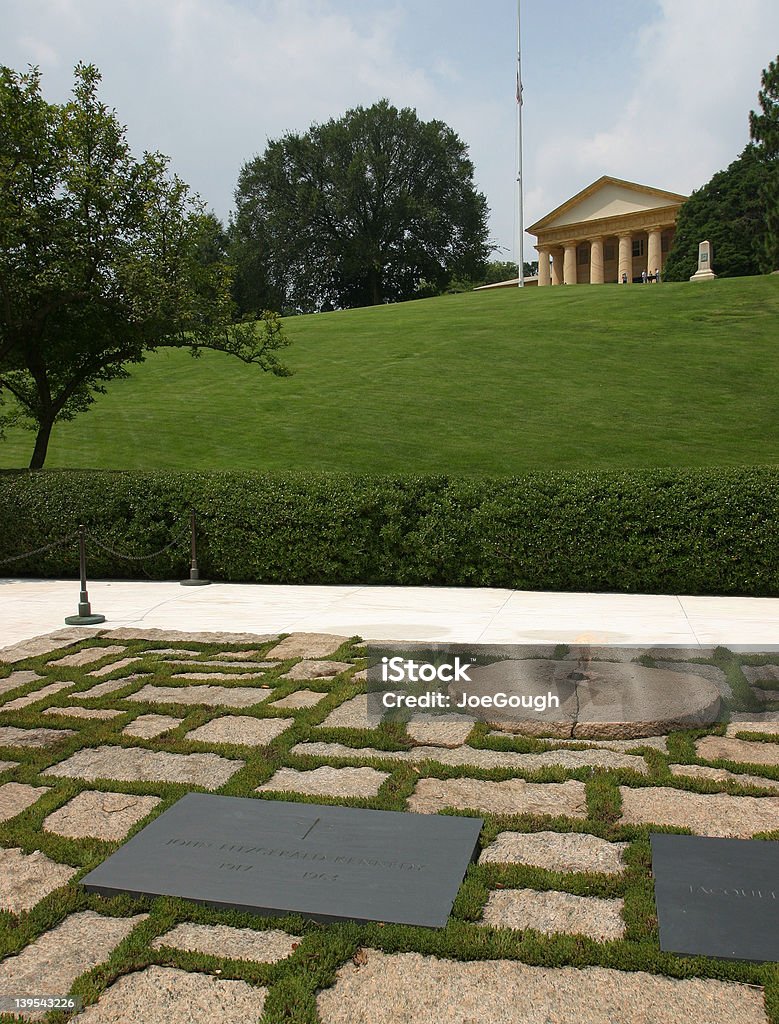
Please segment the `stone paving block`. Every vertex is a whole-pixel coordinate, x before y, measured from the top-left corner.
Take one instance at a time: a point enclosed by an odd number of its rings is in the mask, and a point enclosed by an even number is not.
[[[760,987],[700,978],[678,980],[644,972],[630,972],[598,967],[532,967],[515,960],[462,961],[446,960],[417,953],[386,953],[362,948],[359,963],[349,962],[337,972],[335,984],[317,994],[317,1010],[322,1024],[470,1024],[674,1024],[768,1024],[763,991]]]
[[[186,739],[206,743],[228,743],[251,746],[266,745],[295,723],[293,718],[256,718],[249,716],[224,715],[210,721],[186,734]]]
[[[198,650],[182,648],[154,648],[143,651],[144,656],[149,655],[164,657],[167,656],[175,656],[191,658],[199,656],[202,652]]]
[[[241,681],[254,679],[255,675],[251,673],[245,673],[222,671],[212,671],[204,672],[195,671],[172,674],[171,679],[194,681],[213,681],[230,682],[240,679]],[[257,678],[261,678],[258,673]]]
[[[42,680],[44,677],[33,671],[13,671],[7,677],[0,679],[0,695],[4,694],[28,684],[31,682]]]
[[[216,653],[213,657],[217,660],[230,661],[239,661],[243,659],[250,659],[255,658],[260,654],[259,650],[243,650],[239,651],[227,650]]]
[[[706,736],[696,742],[696,754],[703,760],[716,760],[721,759],[749,764],[758,764],[775,766],[779,764],[779,743],[751,741],[734,738],[715,736]]]
[[[50,684],[39,689],[14,699],[2,705],[0,709],[2,711],[20,710],[74,685],[73,681],[58,681]]]
[[[243,670],[252,670],[259,673],[266,669],[276,667],[274,662],[266,662],[233,660],[228,662],[221,660],[206,660],[194,662],[190,660],[167,658],[164,663],[171,665],[179,666],[184,665],[195,667],[201,666],[222,669],[221,673],[213,673],[214,677],[232,678],[236,674],[249,674]]]
[[[775,683],[779,684],[779,665],[775,664],[768,664],[763,666],[742,665],[742,670],[745,676],[751,685],[758,685],[764,682]]]
[[[408,762],[413,760],[411,749],[399,750],[381,750],[377,748],[355,748],[339,743],[313,742],[303,742],[293,745],[290,752],[295,755],[328,758],[347,758],[357,760],[369,760],[373,759],[394,760]],[[425,748],[433,749],[438,753],[441,748]],[[424,757],[418,757],[417,760],[424,760]],[[423,748],[415,748],[416,752]]]
[[[50,787],[35,787],[30,785],[8,782],[0,787],[0,822],[6,821],[21,813],[40,799],[45,793],[49,792]]]
[[[269,963],[275,963],[290,956],[302,938],[280,930],[257,931],[249,928],[238,928],[222,925],[201,925],[187,922],[179,925],[151,942],[152,948],[168,946],[184,950],[194,951],[221,958]]]
[[[122,627],[101,633],[101,638],[109,640],[134,640],[157,641],[172,643],[235,644],[262,644],[279,639],[277,634],[269,634],[261,635],[245,633],[182,631],[170,629]]]
[[[295,681],[307,681],[330,678],[355,667],[352,663],[314,660],[310,661],[301,661],[280,678]]]
[[[669,771],[676,776],[707,779],[719,782],[731,782],[747,786],[758,786],[779,791],[779,781],[758,776],[734,773],[725,769],[698,765],[670,764]]]
[[[168,687],[147,685],[124,699],[134,702],[188,705],[197,705],[201,704],[206,706],[243,708],[250,707],[267,699],[269,687],[222,687],[205,685]]]
[[[414,719],[406,723],[406,730],[409,736],[420,744],[431,746],[456,747],[463,745],[472,730],[475,720],[466,716],[452,715],[444,715],[426,719]]]
[[[48,663],[47,667],[77,667],[92,664],[108,656],[122,654],[127,647],[116,645],[111,646],[86,648]]]
[[[138,821],[145,817],[162,801],[158,797],[86,790],[46,817],[43,823],[43,830],[71,838],[92,837],[107,841],[117,841],[123,838]]]
[[[607,899],[584,897],[556,891],[541,892],[529,889],[491,891],[483,913],[482,924],[494,927],[520,930],[533,929],[545,934],[568,933],[584,935],[597,941],[612,941],[624,938],[625,928],[622,913],[624,902],[621,898]]]
[[[779,829],[779,797],[734,796],[727,794],[700,794],[664,787],[633,788],[620,787],[622,802],[622,815],[618,823],[631,825],[648,824],[668,825],[686,829],[703,836],[730,838],[750,838],[757,833]]]
[[[2,760],[0,763],[0,772],[3,772],[12,768],[15,768],[20,763],[16,761],[6,760]]]
[[[19,953],[9,957],[0,964],[0,992],[32,996],[36,994],[63,995],[67,994],[76,978],[107,960],[114,950],[148,914],[141,914],[128,918],[111,918],[89,910],[71,914],[55,927],[44,933]],[[40,1019],[44,1013],[32,1011],[20,1015],[26,1019]]]
[[[401,751],[386,751],[375,748],[353,748],[337,743],[299,743],[292,747],[292,753],[313,756],[369,759],[378,758],[407,761],[417,763],[428,760],[456,767],[475,767],[487,770],[498,769],[509,769],[524,772],[533,772],[550,767],[558,767],[572,771],[584,768],[613,770],[628,769],[644,775],[648,774],[648,767],[642,756],[620,754],[605,750],[555,750],[525,754],[474,748],[466,745],[454,748],[419,746]]]
[[[76,706],[67,706],[63,707],[52,707],[44,710],[42,714],[48,716],[55,716],[88,719],[108,720],[112,718],[126,714],[126,712],[110,709],[88,709]]]
[[[367,694],[359,694],[335,708],[325,719],[320,727],[338,728],[375,729],[378,723],[376,720],[369,720],[367,698]]]
[[[74,730],[64,729],[32,728],[19,728],[11,726],[0,726],[0,746],[19,747],[43,747],[52,746],[75,735]]]
[[[480,854],[479,863],[516,864],[525,864],[551,871],[596,873],[612,875],[623,873],[625,866],[623,858],[629,844],[625,842],[610,842],[586,833],[563,833],[543,831],[531,833],[503,832]]]
[[[218,979],[208,975],[152,965],[143,970],[121,976],[100,997],[98,1001],[73,1018],[74,1024],[126,1024],[131,1021],[146,1024],[192,1024],[197,1021],[212,1024],[246,1024],[257,1021],[262,1013],[267,989],[240,981]]]
[[[276,771],[269,781],[257,788],[255,792],[276,791],[290,791],[311,795],[341,797],[374,797],[389,775],[369,767],[355,768],[336,768],[325,766],[313,770],[300,771],[290,768],[281,768]]]
[[[349,637],[320,633],[293,633],[275,646],[267,653],[267,657],[279,660],[285,660],[295,658],[321,659],[331,656]]]
[[[25,854],[19,847],[9,849],[0,849],[0,909],[9,911],[16,914],[32,909],[35,905],[55,890],[64,885],[76,874],[77,869],[51,860],[40,851],[35,851],[31,854]]]
[[[94,748],[83,748],[65,760],[47,769],[44,774],[64,777],[126,781],[170,782],[201,786],[210,791],[220,787],[245,764],[242,760],[228,759],[213,753],[178,754],[162,751],[152,751],[137,747],[102,746]]]
[[[184,719],[165,715],[148,714],[137,717],[122,730],[122,734],[145,739],[154,738],[177,727]]]
[[[149,679],[149,673],[138,673],[116,679],[108,680],[102,683],[97,684],[86,690],[71,694],[72,699],[86,700],[97,699],[125,688],[132,683],[141,680]]]
[[[74,645],[84,639],[93,637],[101,634],[93,629],[82,627],[70,627],[47,634],[26,640],[4,648],[0,652],[0,663],[14,664],[24,660]]]
[[[102,667],[89,672],[88,674],[90,677],[99,678],[142,661],[141,657],[127,657],[108,664]]]
[[[585,785],[573,780],[562,783],[531,783],[518,779],[496,782],[460,778],[447,780],[424,778],[419,780],[407,803],[409,811],[420,813],[437,813],[447,807],[460,810],[471,809],[488,813],[507,815],[531,814],[585,818],[587,814]]]
[[[779,721],[775,718],[770,718],[767,713],[764,720],[754,721],[738,718],[727,725],[725,735],[728,737],[736,737],[743,733],[756,733],[776,736],[779,741]]]
[[[643,747],[655,749],[663,753],[667,753],[667,736],[651,736],[634,739],[610,740],[598,740],[592,741],[577,739],[556,739],[548,741],[556,748],[560,748],[564,746],[585,745],[589,748],[599,748],[619,752],[633,751]],[[495,732],[489,734],[505,737],[505,733]]]
[[[273,701],[271,706],[275,708],[294,709],[307,708],[315,705],[321,702],[328,695],[325,693],[317,692],[307,689],[301,689],[290,694],[278,700]]]

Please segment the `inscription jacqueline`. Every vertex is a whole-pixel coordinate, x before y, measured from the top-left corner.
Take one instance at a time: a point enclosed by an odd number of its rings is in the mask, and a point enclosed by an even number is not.
[[[772,890],[728,888],[715,888],[703,886],[696,886],[690,885],[689,890],[692,895],[699,894],[726,897],[769,899],[777,900],[776,892]]]

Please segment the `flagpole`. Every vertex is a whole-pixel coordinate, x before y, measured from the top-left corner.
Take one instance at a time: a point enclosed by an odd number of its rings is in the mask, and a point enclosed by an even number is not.
[[[518,220],[517,256],[518,272],[518,287],[524,287],[524,254],[523,250],[524,238],[523,181],[522,121],[523,93],[521,70],[521,39],[520,16],[521,0],[517,0],[517,121],[516,132],[517,154],[517,186]]]

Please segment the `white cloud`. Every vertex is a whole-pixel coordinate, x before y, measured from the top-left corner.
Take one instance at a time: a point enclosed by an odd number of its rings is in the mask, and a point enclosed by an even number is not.
[[[386,95],[400,105],[429,105],[435,91],[428,70],[411,66],[403,59],[399,13],[382,7],[360,22],[323,0],[260,0],[244,6],[230,0],[136,0],[132,3],[107,5],[103,0],[80,0],[76,9],[69,0],[33,0],[31,6],[17,2],[15,49],[42,64],[45,92],[62,99],[69,87],[70,70],[79,58],[96,63],[104,73],[103,94],[129,128],[130,139],[140,149],[158,149],[171,155],[175,169],[225,217],[241,164],[286,130],[302,130],[358,104],[369,104]]]
[[[417,6],[406,0],[206,0],[3,0],[4,30],[0,60],[22,69],[28,62],[41,64],[46,94],[59,101],[70,91],[72,66],[80,59],[95,62],[104,73],[103,97],[117,109],[136,149],[157,149],[172,156],[174,168],[225,218],[241,164],[264,149],[267,140],[387,96],[396,104],[416,107],[421,117],[444,119],[469,145],[478,183],[492,208],[491,234],[503,247],[513,245],[514,191],[513,0],[494,0],[494,34],[480,37],[485,19],[448,21],[445,0],[428,0],[427,35],[421,36]],[[655,0],[616,30],[612,56],[602,13],[567,0],[559,10],[528,7],[525,62],[525,220],[528,225],[605,172],[683,193],[701,185],[736,156],[748,138],[747,115],[756,100],[760,71],[775,54],[779,30],[777,0],[742,0],[737,11],[729,0]]]
[[[755,106],[761,70],[775,54],[779,31],[779,7],[771,0],[741,0],[737,10],[729,0],[661,0],[659,15],[637,35],[633,78],[619,89],[625,96],[623,108],[611,124],[599,126],[596,110],[587,124],[557,132],[548,131],[532,157],[529,175],[533,182],[525,200],[531,223],[604,173],[687,194],[705,183],[713,173],[730,163],[748,142],[748,111]]]

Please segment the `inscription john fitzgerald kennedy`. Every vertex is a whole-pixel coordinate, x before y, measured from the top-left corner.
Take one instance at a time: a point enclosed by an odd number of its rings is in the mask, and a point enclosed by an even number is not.
[[[290,860],[313,861],[346,866],[372,867],[384,870],[413,871],[419,872],[427,869],[425,865],[410,862],[342,855],[329,855],[315,851],[278,848],[259,845],[249,845],[225,842],[220,844],[191,838],[172,837],[163,845],[191,849],[209,849],[219,852],[246,855],[258,855],[262,857],[277,857]],[[222,862],[217,868],[236,869],[234,862]],[[246,865],[247,870],[256,865]]]

